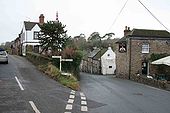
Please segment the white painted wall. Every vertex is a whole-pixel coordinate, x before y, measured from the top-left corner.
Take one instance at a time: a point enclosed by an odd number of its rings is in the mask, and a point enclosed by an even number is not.
[[[21,42],[22,44],[22,55],[25,56],[26,54],[26,45],[40,45],[39,42],[39,40],[35,40],[34,37],[34,31],[40,31],[41,30],[39,26],[36,24],[32,29],[31,31],[26,31],[25,26],[24,24],[23,28],[23,32],[21,36],[22,38]]]
[[[111,48],[112,47],[108,47],[108,49],[103,55],[101,58],[102,73],[103,75],[110,74],[115,74],[114,71],[115,73],[116,67],[116,55]]]

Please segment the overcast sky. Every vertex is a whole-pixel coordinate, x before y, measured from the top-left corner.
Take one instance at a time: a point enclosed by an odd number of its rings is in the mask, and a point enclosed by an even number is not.
[[[129,26],[132,30],[133,28],[150,29],[166,29],[157,22],[137,0],[129,0],[126,6],[119,17],[113,26],[113,23],[120,10],[126,1],[127,0],[0,0],[0,12],[1,10],[0,17],[0,43],[13,40],[17,37],[21,30],[23,26],[23,21],[29,21],[38,22],[40,13],[45,15],[45,21],[55,20],[57,10],[59,14],[59,19],[62,23],[66,25],[66,30],[68,30],[68,35],[73,37],[83,33],[88,37],[92,32],[98,32],[102,35],[106,33],[111,32],[115,33],[115,37],[121,38],[123,35],[123,31],[125,26]],[[149,9],[166,27],[170,29],[170,0],[141,0]]]

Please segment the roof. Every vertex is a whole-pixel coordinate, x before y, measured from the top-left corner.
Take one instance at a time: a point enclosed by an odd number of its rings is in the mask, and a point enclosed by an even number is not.
[[[100,57],[109,49],[105,48],[101,50],[101,53],[100,51],[92,58],[97,60],[99,59],[100,59]]]
[[[143,29],[133,29],[128,35],[123,37],[115,43],[121,43],[119,42],[123,43],[121,42],[126,42],[128,37],[140,37],[155,38],[170,38],[170,33],[168,31],[164,30],[157,30]]]
[[[129,35],[127,36],[133,37],[131,36],[145,37],[151,37],[154,38],[152,37],[159,38],[170,38],[170,33],[168,31],[164,30],[156,30],[142,29],[133,29]]]
[[[91,52],[88,54],[88,57],[92,58],[101,50],[97,48],[98,49],[95,49]]]
[[[32,30],[33,26],[34,27],[37,23],[40,28],[40,26],[38,22],[32,22],[24,21],[25,29],[28,30]]]

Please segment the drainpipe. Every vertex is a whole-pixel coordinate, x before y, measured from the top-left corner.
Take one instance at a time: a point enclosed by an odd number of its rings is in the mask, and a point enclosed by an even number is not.
[[[130,81],[131,71],[131,37],[129,37],[129,79]]]

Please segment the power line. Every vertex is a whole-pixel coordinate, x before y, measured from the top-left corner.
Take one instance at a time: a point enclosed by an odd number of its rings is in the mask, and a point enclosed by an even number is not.
[[[154,17],[167,31],[170,31],[158,18],[145,6],[140,0],[138,0],[141,5]]]
[[[123,6],[116,17],[108,30],[109,31],[112,27],[112,25],[113,27],[116,22],[118,18],[122,12],[126,5],[128,1],[128,0],[124,3],[124,5]]]

